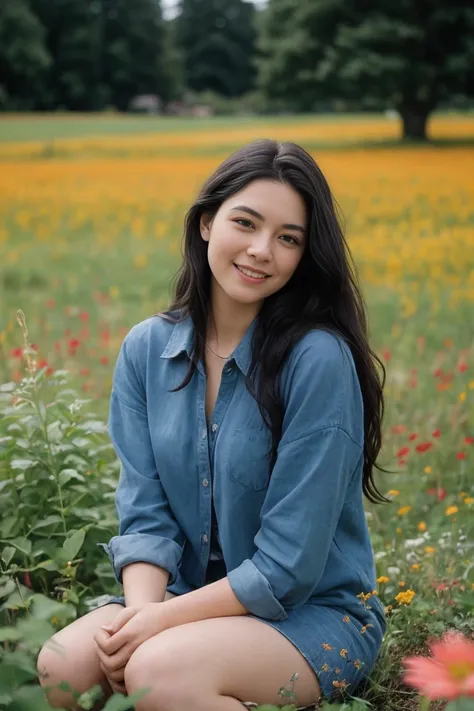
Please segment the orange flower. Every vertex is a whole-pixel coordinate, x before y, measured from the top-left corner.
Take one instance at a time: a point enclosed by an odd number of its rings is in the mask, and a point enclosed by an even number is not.
[[[403,660],[406,670],[403,680],[406,684],[417,689],[421,695],[426,697],[430,700],[446,699],[453,700],[463,696],[469,696],[474,697],[474,642],[470,641],[458,631],[448,630],[441,640],[433,640],[428,643],[433,656],[429,658],[417,655],[408,657]]]

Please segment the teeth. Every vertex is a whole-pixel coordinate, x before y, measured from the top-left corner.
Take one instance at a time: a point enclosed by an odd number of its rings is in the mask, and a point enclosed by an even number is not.
[[[257,278],[264,279],[266,278],[266,276],[241,267],[237,266],[238,269],[243,273],[253,278]]]

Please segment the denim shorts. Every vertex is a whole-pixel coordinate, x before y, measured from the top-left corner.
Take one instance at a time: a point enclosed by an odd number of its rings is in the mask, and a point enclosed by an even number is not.
[[[362,620],[335,608],[308,603],[288,612],[288,618],[280,621],[269,620],[252,614],[247,615],[277,629],[296,647],[312,668],[318,679],[323,699],[332,703],[342,701],[346,695],[352,696],[360,694],[374,665],[382,643],[385,627],[378,616],[367,611],[367,619]],[[125,597],[113,597],[104,604],[117,603],[125,606]],[[298,688],[296,679],[293,689],[297,697]]]

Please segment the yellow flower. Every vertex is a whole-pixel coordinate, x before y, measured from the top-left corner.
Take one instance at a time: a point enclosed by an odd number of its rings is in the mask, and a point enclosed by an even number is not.
[[[392,489],[390,490],[389,490],[387,495],[390,496],[395,497],[399,495],[400,493],[400,491],[398,490]]]
[[[148,258],[147,256],[142,254],[139,254],[135,256],[134,263],[137,268],[142,268],[146,266],[148,262]]]
[[[411,570],[416,571],[418,571],[420,569],[420,565],[419,563],[415,563],[411,566]]]
[[[402,529],[401,527],[397,527],[396,529],[396,533],[400,534],[402,533]]]
[[[348,650],[345,648],[344,648],[340,650],[340,656],[346,658],[348,653]]]
[[[461,392],[458,397],[461,402],[464,402],[466,399],[466,392]]]
[[[404,581],[400,581],[399,584],[400,587],[405,587],[406,583]]]
[[[446,515],[450,516],[451,515],[458,513],[459,509],[456,505],[452,505],[446,508]]]
[[[424,521],[420,521],[417,527],[420,532],[423,532],[427,530],[427,525]]]
[[[409,589],[407,590],[399,593],[395,596],[395,600],[400,604],[398,605],[410,605],[413,599],[416,594],[413,590]]]
[[[381,576],[377,578],[376,582],[379,584],[385,583],[389,582],[389,578],[386,576]]]
[[[473,380],[468,383],[468,389],[474,389],[474,380]]]
[[[424,549],[425,553],[430,554],[436,552],[436,548],[431,546],[426,546]]]
[[[432,469],[431,466],[427,466],[424,468],[424,472],[428,474],[431,473]]]
[[[411,511],[413,507],[411,505],[407,505],[399,508],[398,513],[399,516],[403,516],[410,512]]]
[[[109,293],[112,298],[117,298],[119,295],[119,288],[115,286],[111,286],[109,289]]]
[[[466,496],[464,499],[464,503],[468,505],[472,504],[474,502],[474,498],[472,497]]]

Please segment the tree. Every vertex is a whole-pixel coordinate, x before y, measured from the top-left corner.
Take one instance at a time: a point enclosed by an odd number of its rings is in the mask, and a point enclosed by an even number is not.
[[[47,49],[52,59],[47,85],[38,108],[47,109],[63,108],[83,111],[100,108],[102,104],[99,72],[100,30],[97,1],[91,0],[29,0],[31,6],[45,28]]]
[[[403,138],[425,140],[428,115],[441,103],[455,93],[467,95],[474,92],[473,68],[474,64],[474,7],[470,0],[270,0],[264,21],[261,48],[264,55],[260,62],[258,83],[269,98],[286,100],[301,110],[311,110],[317,98],[344,98],[351,101],[372,100],[399,111],[403,122]]]
[[[21,109],[28,110],[34,108],[37,95],[47,70],[52,62],[45,45],[44,29],[38,19],[30,9],[25,0],[15,0],[15,2],[8,2],[0,3],[0,95],[3,95],[3,103],[10,109]]]
[[[124,110],[133,96],[139,94],[158,94],[164,101],[173,96],[173,87],[172,64],[167,56],[166,26],[162,16],[161,2],[156,0],[102,0],[104,13],[103,62],[103,76],[107,81],[110,93],[110,101],[119,109]]]
[[[210,90],[225,97],[239,96],[253,88],[256,71],[253,61],[256,41],[255,8],[251,3],[243,0],[181,0],[179,14],[176,20],[176,36],[183,55],[185,77],[188,87],[196,91]]]

